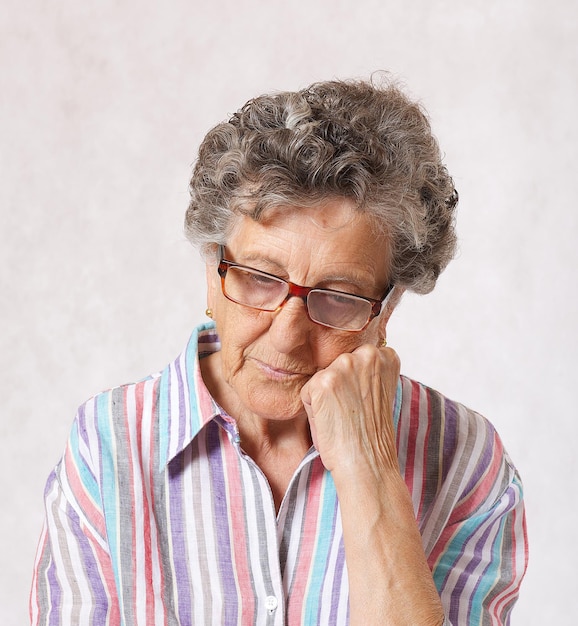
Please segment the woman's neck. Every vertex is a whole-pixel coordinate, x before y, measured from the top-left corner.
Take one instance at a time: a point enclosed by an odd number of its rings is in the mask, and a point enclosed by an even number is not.
[[[221,375],[218,353],[201,358],[201,370],[204,383],[214,399],[230,416],[236,420],[239,431],[241,449],[257,464],[269,481],[277,510],[294,473],[312,444],[309,426],[305,412],[301,416],[290,419],[281,420],[257,415],[248,410],[239,400],[237,396]]]

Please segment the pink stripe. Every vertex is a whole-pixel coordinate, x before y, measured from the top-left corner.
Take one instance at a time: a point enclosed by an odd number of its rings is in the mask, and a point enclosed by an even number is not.
[[[155,502],[153,490],[150,488],[154,481],[153,474],[154,461],[158,458],[158,451],[155,452],[153,432],[153,423],[154,417],[158,415],[158,391],[160,384],[160,378],[154,382],[152,393],[152,402],[151,409],[153,420],[151,420],[151,432],[149,448],[148,452],[149,456],[149,469],[147,489],[148,497],[150,505],[147,511],[147,518],[149,521],[149,529],[150,527],[150,512],[154,510]],[[165,581],[163,568],[161,567],[162,559],[161,547],[155,538],[156,556],[155,561],[159,575],[158,584],[162,594],[164,590]],[[168,622],[168,617],[165,610],[163,610],[164,622],[166,625]],[[151,545],[151,556],[153,552]],[[153,574],[151,570],[151,579]]]
[[[125,487],[127,491],[122,493],[119,487],[118,494],[118,498],[129,498],[131,503],[131,510],[138,510],[136,505],[134,473],[133,443],[131,437],[131,424],[128,418],[129,412],[127,405],[127,393],[130,388],[123,389],[123,414],[124,420],[123,425],[126,438],[126,442],[120,441],[117,443],[117,455],[121,454],[118,444],[119,442],[124,449],[125,454],[130,454],[130,460],[128,467],[130,479]],[[139,601],[137,583],[139,579],[136,574],[137,570],[136,544],[137,540],[136,520],[136,516],[131,516],[131,554],[133,555],[131,571],[132,593],[132,600],[133,602],[132,611],[134,615],[138,615],[137,607]],[[118,567],[122,567],[120,558]],[[138,419],[138,411],[134,418]],[[134,392],[136,396],[136,389],[132,388]],[[139,537],[139,541],[145,538]]]
[[[146,617],[147,623],[154,624],[154,596],[152,583],[151,534],[149,501],[145,482],[146,476],[143,470],[144,469],[142,444],[142,420],[144,399],[143,401],[144,384],[136,387],[135,392],[136,412],[137,456],[137,460],[139,464],[139,472],[143,478],[141,495],[143,503],[142,509],[143,513],[143,528],[144,536],[141,538],[144,545],[144,578],[146,585],[142,591],[145,593],[146,609]],[[140,541],[135,535],[135,542]],[[131,472],[133,471],[131,463]],[[135,601],[137,597],[135,593]]]
[[[291,600],[288,608],[287,623],[292,624],[301,624],[304,617],[303,612],[306,607],[303,601],[305,595],[315,547],[319,515],[321,489],[323,481],[324,468],[321,462],[317,463],[314,462],[312,467],[308,492],[306,515],[303,521],[301,538],[299,550],[299,559],[293,579],[291,594]]]
[[[233,446],[229,442],[226,434],[222,432],[224,468],[228,486],[227,490],[229,517],[229,524],[233,562],[236,577],[239,588],[239,600],[241,604],[241,624],[248,624],[252,622],[255,610],[254,590],[252,586],[248,556],[245,509],[243,498],[243,484],[241,480],[241,471],[238,454]]]
[[[65,450],[64,459],[64,469],[67,480],[76,499],[80,506],[80,508],[89,520],[101,537],[106,537],[106,531],[104,517],[100,509],[96,507],[91,497],[85,488],[80,476],[74,457],[68,445]]]
[[[405,481],[410,492],[414,492],[414,482],[415,452],[416,448],[415,437],[419,429],[420,391],[418,385],[412,381],[410,418],[409,420],[407,436],[407,446],[405,472]]]

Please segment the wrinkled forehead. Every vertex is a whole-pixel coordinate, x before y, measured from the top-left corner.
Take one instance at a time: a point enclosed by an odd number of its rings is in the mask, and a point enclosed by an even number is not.
[[[257,202],[248,201],[239,203],[234,212],[236,216],[233,221],[238,224],[240,216],[248,217],[264,226],[274,226],[281,221],[292,221],[296,223],[302,222],[305,236],[308,224],[313,226],[317,229],[329,233],[343,231],[362,221],[369,224],[377,237],[383,237],[385,233],[378,220],[372,211],[362,209],[351,199],[344,197],[327,196],[319,199],[312,199],[307,202],[289,202],[285,201],[259,206]],[[234,224],[230,234],[236,232]]]

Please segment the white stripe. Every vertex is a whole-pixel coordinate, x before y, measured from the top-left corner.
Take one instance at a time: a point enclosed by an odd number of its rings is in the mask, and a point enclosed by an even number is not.
[[[237,564],[245,559],[245,555],[237,552],[236,547],[237,543],[235,538],[232,515],[232,505],[230,496],[232,488],[230,484],[229,477],[231,470],[227,458],[227,446],[233,446],[233,454],[237,454],[232,442],[232,435],[219,428],[219,435],[221,443],[220,452],[221,462],[223,469],[224,482],[227,501],[227,523],[229,539],[229,549],[230,563],[235,586],[235,596],[238,600],[237,613],[237,625],[242,626],[242,614],[244,599],[242,596]],[[224,595],[230,595],[227,590],[223,590]]]
[[[208,581],[203,581],[208,587],[212,602],[210,617],[205,608],[205,619],[207,623],[216,624],[222,622],[222,595],[221,582],[216,569],[218,558],[217,541],[215,533],[212,502],[214,496],[210,479],[209,465],[206,444],[206,432],[198,438],[200,456],[204,461],[198,464],[200,483],[203,487],[211,484],[211,491],[206,493],[200,501],[196,503],[197,507],[201,504],[201,514],[203,522],[203,532],[206,549],[206,557],[208,565]]]
[[[335,531],[331,538],[331,543],[327,565],[327,571],[323,582],[321,602],[321,607],[319,621],[320,624],[328,624],[332,606],[332,593],[335,580],[337,559],[339,552],[339,541],[336,539],[341,536],[342,531],[341,526],[341,516],[338,509],[335,521]]]
[[[131,539],[132,556],[134,560],[134,568],[129,580],[133,583],[133,600],[134,606],[130,608],[137,618],[137,622],[146,622],[147,593],[144,588],[145,574],[145,544],[143,540],[145,535],[144,526],[144,515],[133,515],[132,520],[134,524],[134,535]],[[137,419],[124,419],[124,425],[128,438],[127,445],[130,456],[129,462],[132,473],[132,484],[126,486],[133,501],[134,511],[143,511],[144,503],[142,497],[142,477],[138,462],[138,443],[135,428]],[[128,416],[136,416],[137,412],[136,405],[136,386],[131,386],[124,391],[123,400],[126,404],[126,411]],[[127,492],[124,497],[129,497]]]
[[[184,503],[183,510],[183,526],[188,529],[188,536],[190,540],[186,541],[186,545],[189,567],[189,575],[193,577],[191,581],[194,615],[194,624],[203,624],[205,620],[205,612],[203,592],[202,588],[203,580],[199,581],[193,573],[200,571],[200,562],[197,539],[197,514],[201,513],[198,509],[196,500],[194,496],[194,483],[198,469],[198,461],[193,465],[191,459],[193,447],[189,446],[183,453],[184,470],[182,478]],[[176,573],[173,568],[173,580],[176,581],[175,588],[179,587]],[[176,602],[178,602],[178,594],[175,592]],[[207,497],[210,497],[210,489],[208,489]],[[172,537],[172,529],[170,529],[169,537]],[[167,499],[167,509],[169,504]],[[170,562],[174,564],[174,559]]]
[[[149,601],[154,601],[154,608],[155,624],[163,624],[165,611],[162,602],[158,600],[162,597],[163,592],[162,585],[162,571],[160,559],[160,551],[159,540],[153,505],[153,498],[151,482],[151,463],[152,459],[150,455],[153,411],[153,407],[156,397],[155,393],[156,385],[155,380],[150,380],[143,389],[143,413],[141,433],[141,444],[143,452],[143,461],[144,485],[147,499],[150,531],[151,557],[151,566],[153,593],[148,596]],[[146,587],[143,580],[143,589]]]
[[[292,531],[287,548],[287,554],[284,574],[285,584],[285,588],[289,593],[293,584],[293,578],[297,568],[298,564],[299,551],[301,543],[301,531],[304,522],[305,506],[305,499],[302,494],[308,493],[306,488],[311,472],[311,465],[302,471],[298,477],[297,499],[296,500],[292,523]],[[285,524],[285,516],[282,525],[280,523],[280,532]]]

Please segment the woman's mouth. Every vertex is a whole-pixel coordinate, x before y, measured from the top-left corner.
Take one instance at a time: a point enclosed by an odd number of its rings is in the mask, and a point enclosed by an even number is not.
[[[288,369],[281,367],[271,365],[263,361],[256,359],[252,359],[256,366],[268,377],[274,380],[288,380],[306,377],[310,377],[311,374],[294,369]]]

